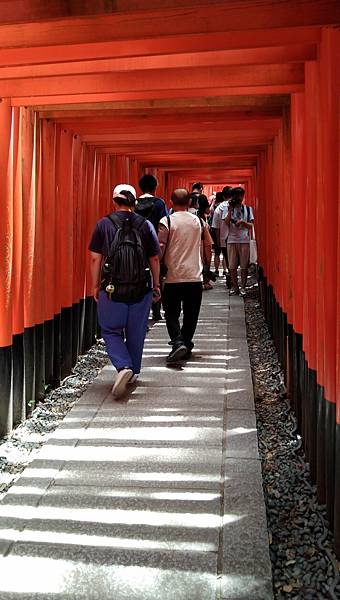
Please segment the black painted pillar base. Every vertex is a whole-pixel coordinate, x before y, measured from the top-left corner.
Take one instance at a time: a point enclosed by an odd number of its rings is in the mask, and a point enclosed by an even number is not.
[[[326,506],[328,519],[329,519],[331,528],[333,528],[334,522],[334,505],[335,501],[334,497],[335,487],[335,446],[336,412],[336,404],[329,402],[324,399],[325,407],[325,427],[326,431],[325,442],[325,457],[326,461],[325,465],[326,483]]]
[[[36,402],[42,400],[45,394],[45,351],[44,328],[44,323],[35,325],[34,329],[35,337],[35,393],[34,397]]]
[[[77,361],[79,354],[79,342],[80,320],[81,315],[80,311],[80,307],[79,303],[72,306],[72,367],[74,367]]]
[[[325,448],[325,410],[326,410],[324,398],[324,388],[317,384],[317,393],[316,397],[317,407],[317,463],[316,467],[317,479],[317,494],[319,504],[326,504],[326,489],[325,466],[326,455]]]
[[[13,336],[12,353],[12,363],[13,385],[13,425],[19,425],[26,417],[26,397],[25,380],[24,367],[25,369],[24,360],[24,338],[23,334],[18,334]]]
[[[339,559],[340,557],[340,424],[336,424],[335,445],[335,487],[334,494],[335,498],[334,511],[334,535],[335,551]]]
[[[11,431],[13,424],[13,406],[12,383],[12,346],[0,347],[0,374],[1,372],[0,381],[0,437],[8,435]]]
[[[312,482],[316,484],[317,476],[317,376],[316,371],[308,368],[307,373],[308,380],[307,383],[308,405],[307,439],[308,439],[307,445],[308,451],[307,457],[310,467],[310,474]]]
[[[60,314],[56,314],[54,318],[54,334],[53,339],[54,343],[53,352],[53,376],[52,387],[56,388],[60,385],[61,377],[61,318]]]
[[[86,306],[85,301],[86,300],[82,299],[79,304],[79,354],[83,354],[84,352],[84,338],[85,332],[84,334],[85,326],[85,318]]]
[[[24,373],[25,387],[26,409],[26,415],[29,415],[35,406],[35,338],[34,327],[29,327],[24,330],[23,339],[24,337]]]
[[[92,296],[85,299],[85,310],[84,325],[83,344],[82,353],[87,352],[92,346],[95,342],[95,331],[96,327],[95,320],[95,309],[93,305],[95,303]]]
[[[68,307],[66,308],[62,308],[61,313],[61,377],[62,379],[68,375],[69,375],[72,369],[72,307]]]
[[[45,353],[45,382],[46,386],[53,387],[54,378],[53,374],[53,370],[54,352],[54,320],[53,319],[45,321],[44,326]]]

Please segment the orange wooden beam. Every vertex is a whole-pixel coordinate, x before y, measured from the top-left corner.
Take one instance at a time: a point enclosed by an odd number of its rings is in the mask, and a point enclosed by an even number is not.
[[[152,131],[157,132],[157,136],[161,135],[178,134],[179,140],[183,133],[195,131],[199,125],[199,129],[203,131],[216,131],[217,126],[220,133],[224,132],[227,133],[235,131],[246,131],[250,132],[258,130],[265,132],[276,132],[281,124],[281,118],[239,119],[211,119],[202,115],[199,120],[190,120],[187,122],[183,119],[176,120],[176,116],[166,119],[156,119],[144,120],[141,118],[111,122],[93,122],[77,123],[66,121],[62,121],[62,126],[71,130],[79,134],[84,138],[90,135],[95,136],[97,135],[100,140],[102,135],[111,136],[124,135],[125,139],[131,133],[142,137]]]
[[[159,37],[161,35],[176,35],[200,33],[202,29],[207,33],[212,34],[223,31],[227,32],[288,27],[319,26],[337,24],[340,20],[340,5],[338,0],[309,0],[306,10],[297,10],[296,0],[262,0],[256,4],[243,0],[235,0],[231,3],[222,2],[200,7],[183,7],[174,9],[144,10],[134,12],[86,17],[78,17],[34,23],[20,23],[13,25],[1,25],[0,30],[0,47],[7,48],[45,45],[74,44],[109,41],[114,37],[118,40]]]
[[[92,74],[133,71],[137,70],[141,71],[157,69],[222,66],[229,65],[239,65],[282,64],[294,62],[302,62],[308,60],[315,60],[317,56],[317,44],[294,44],[290,46],[282,46],[251,49],[210,51],[181,54],[164,54],[157,56],[142,56],[122,58],[93,59],[88,61],[80,60],[72,62],[49,62],[45,64],[12,66],[0,67],[0,79],[9,79],[18,78],[55,76]]]
[[[82,103],[95,105],[99,103],[107,103],[131,101],[148,100],[154,101],[158,99],[172,99],[176,100],[186,98],[192,98],[197,96],[197,89],[187,88],[182,89],[164,90],[159,90],[131,92],[101,93],[90,93],[46,95],[29,95],[14,97],[11,98],[12,106],[30,106],[43,105],[48,106],[60,104],[63,105],[69,104],[69,105]],[[275,94],[284,95],[303,91],[304,87],[303,83],[290,84],[254,85],[231,87],[224,87],[214,88],[215,97],[222,96],[222,97],[258,95],[258,96]],[[207,96],[211,96],[211,85],[207,88],[200,88],[199,93]]]
[[[0,22],[5,23],[26,22],[39,21],[72,16],[80,16],[141,10],[153,10],[159,8],[159,0],[118,0],[109,3],[105,0],[69,0],[49,0],[47,3],[46,0],[1,0],[0,9]],[[168,9],[205,5],[208,0],[168,0],[162,2],[162,8],[170,8]],[[221,0],[210,0],[210,4],[218,4]],[[266,3],[262,2],[263,8]]]
[[[0,80],[1,94],[6,97],[31,96],[73,95],[84,94],[103,94],[131,92],[138,92],[142,94],[149,91],[161,91],[188,90],[192,92],[194,88],[218,88],[226,84],[229,91],[233,88],[271,86],[293,86],[304,82],[304,66],[300,62],[290,64],[272,65],[247,65],[204,68],[160,69],[149,71],[148,76],[142,71],[85,75],[53,76],[34,79],[28,78],[4,80]]]
[[[239,50],[245,51],[247,56],[253,50],[271,47],[275,52],[275,47],[285,47],[289,50],[303,46],[308,53],[320,40],[320,29],[313,27],[300,27],[298,28],[278,28],[274,30],[266,29],[254,31],[243,31],[241,36],[238,32],[228,31],[228,35],[224,32],[216,32],[213,37],[208,33],[177,35],[149,38],[122,40],[111,40],[107,42],[100,41],[93,43],[58,45],[50,45],[45,46],[41,45],[21,48],[5,47],[1,43],[0,66],[7,67],[30,65],[36,65],[78,63],[84,64],[107,59],[116,59],[118,63],[125,58],[136,59],[143,59],[148,58],[157,60],[161,56],[167,55],[170,59],[171,55],[203,54],[211,52],[228,51],[227,55],[242,58],[242,54]]]
[[[281,114],[282,107],[290,105],[290,96],[286,94],[239,95],[235,98],[234,96],[211,96],[212,91],[206,96],[202,95],[201,90],[195,90],[195,96],[181,98],[140,100],[88,103],[73,102],[72,104],[42,105],[37,104],[33,106],[41,117],[52,118],[58,117],[65,113],[73,117],[82,115],[94,118],[94,111],[97,116],[108,114],[119,113],[127,115],[145,113],[173,114],[174,110],[178,113],[190,113],[203,110],[214,114],[218,112],[231,111],[235,113],[239,111],[246,111],[250,113],[256,110],[273,111],[269,114]]]

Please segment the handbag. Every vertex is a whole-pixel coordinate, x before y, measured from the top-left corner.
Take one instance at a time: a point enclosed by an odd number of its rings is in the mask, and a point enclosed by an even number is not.
[[[255,229],[253,224],[252,226],[252,236],[250,240],[250,254],[249,263],[252,264],[256,264],[257,262],[258,255],[257,250],[257,244],[255,234]]]

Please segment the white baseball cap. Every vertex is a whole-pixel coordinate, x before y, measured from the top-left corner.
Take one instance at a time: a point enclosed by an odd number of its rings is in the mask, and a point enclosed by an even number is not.
[[[130,192],[134,195],[135,199],[137,195],[136,192],[135,188],[129,184],[119,184],[114,188],[113,192],[113,196],[117,195],[121,193],[121,191],[125,190]]]

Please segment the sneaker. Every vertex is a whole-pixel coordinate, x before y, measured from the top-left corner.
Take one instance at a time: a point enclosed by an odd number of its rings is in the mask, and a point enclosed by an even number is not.
[[[125,393],[127,384],[129,383],[133,375],[134,375],[132,369],[131,369],[127,367],[124,368],[118,372],[115,382],[112,388],[112,394],[117,398],[121,396]]]
[[[219,271],[217,270],[215,270],[214,273],[216,277],[219,277]]]
[[[240,292],[239,292],[242,297],[245,297],[246,296],[246,292],[245,288],[240,288]]]
[[[223,271],[223,276],[226,276],[227,275],[226,271]]]
[[[231,288],[229,291],[229,295],[231,296],[235,295],[239,295],[240,291],[239,292],[239,288]]]
[[[185,355],[183,356],[183,360],[189,360],[192,356],[192,351],[189,349],[187,349],[187,351]]]
[[[167,363],[175,363],[184,358],[188,351],[187,347],[186,347],[183,343],[178,345],[174,346],[172,350],[167,357],[166,360]]]

